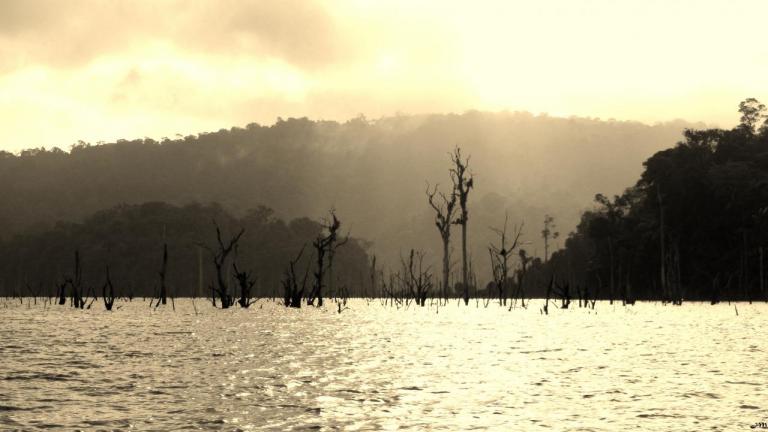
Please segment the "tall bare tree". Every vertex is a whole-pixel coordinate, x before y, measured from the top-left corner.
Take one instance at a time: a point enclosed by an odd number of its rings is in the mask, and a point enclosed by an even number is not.
[[[106,310],[111,311],[113,307],[115,299],[114,287],[110,277],[109,267],[107,264],[106,269],[106,279],[105,283],[102,288],[102,296]]]
[[[506,305],[507,297],[509,292],[508,288],[509,284],[509,259],[516,248],[518,247],[524,224],[522,222],[519,227],[515,226],[511,234],[512,239],[511,244],[507,244],[509,239],[507,235],[508,219],[506,215],[503,229],[491,228],[499,237],[499,245],[490,244],[488,248],[491,259],[491,266],[493,278],[495,284],[498,292],[499,305]]]
[[[281,281],[284,289],[284,307],[301,308],[301,300],[304,295],[307,279],[309,272],[309,266],[308,264],[300,285],[296,270],[296,265],[300,260],[305,249],[306,245],[304,244],[298,254],[293,260],[289,261],[289,266],[286,270],[284,279]]]
[[[165,305],[167,304],[167,293],[166,278],[167,272],[168,252],[167,243],[164,243],[163,248],[163,255],[161,268],[159,272],[160,280],[160,284],[157,301],[155,307],[159,306],[160,304]],[[152,300],[150,306],[150,308],[152,304]]]
[[[65,276],[64,283],[62,287],[62,293],[64,290],[64,286],[68,285],[70,286],[71,298],[71,306],[82,309],[85,305],[85,299],[83,298],[82,275],[82,267],[81,267],[79,250],[75,250],[75,259],[74,272],[72,276]]]
[[[217,237],[217,243],[218,249],[215,250],[203,244],[200,245],[209,251],[212,257],[217,276],[216,283],[211,285],[212,297],[213,306],[216,306],[215,299],[217,293],[221,302],[222,309],[228,308],[234,304],[233,298],[229,291],[227,281],[223,271],[226,262],[230,254],[235,248],[238,242],[246,230],[243,228],[235,235],[231,237],[229,241],[225,243],[222,237],[221,229],[214,220]]]
[[[453,215],[456,208],[457,196],[453,190],[447,197],[444,193],[438,191],[438,184],[431,191],[428,184],[426,193],[428,197],[428,202],[435,212],[435,225],[438,230],[443,244],[442,293],[444,297],[448,295],[450,279],[450,258],[449,254],[450,234],[450,230],[453,220]]]
[[[412,248],[407,261],[401,257],[401,261],[402,271],[397,274],[401,287],[401,291],[408,305],[411,299],[415,300],[416,304],[422,307],[426,306],[426,300],[432,287],[432,275],[429,267],[424,267],[423,262],[425,255],[423,251],[416,251]]]
[[[330,243],[328,249],[328,288],[331,295],[335,296],[336,294],[334,283],[334,277],[333,273],[334,267],[334,259],[338,248],[346,244],[349,240],[350,236],[349,231],[343,239],[339,239],[337,232],[340,227],[340,222],[336,217],[335,212],[332,208],[331,212],[332,218],[332,222],[326,224],[327,229],[331,232],[332,225],[337,225],[333,232],[333,239]]]
[[[307,301],[308,305],[314,305],[317,300],[317,307],[322,307],[323,303],[323,293],[324,281],[327,269],[330,276],[332,279],[333,259],[337,248],[345,244],[348,240],[349,236],[339,242],[339,231],[341,226],[341,222],[337,217],[333,208],[330,212],[331,219],[326,221],[324,225],[327,235],[319,235],[313,242],[317,260],[315,275],[315,282],[313,288]],[[328,264],[326,269],[326,255],[328,258]]]
[[[240,297],[237,302],[242,308],[249,308],[254,302],[251,298],[252,289],[256,283],[256,279],[253,277],[251,272],[245,271],[241,271],[238,267],[236,262],[233,262],[234,277],[237,281],[240,288]]]
[[[469,157],[463,159],[461,153],[461,149],[457,146],[451,155],[451,159],[453,164],[450,173],[455,192],[458,196],[460,211],[460,216],[453,223],[461,226],[462,234],[462,271],[463,295],[465,305],[469,304],[469,276],[467,246],[467,231],[468,215],[467,202],[469,194],[474,184],[474,180],[472,174],[468,171],[469,167]]]

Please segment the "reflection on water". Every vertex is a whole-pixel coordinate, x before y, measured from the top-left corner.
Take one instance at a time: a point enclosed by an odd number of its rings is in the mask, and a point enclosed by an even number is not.
[[[639,430],[744,430],[756,422],[768,420],[768,352],[765,347],[768,304],[739,304],[737,317],[732,304],[712,306],[688,303],[680,307],[647,304],[625,307],[598,303],[596,309],[551,310],[549,317],[540,314],[537,300],[528,310],[456,306],[398,309],[358,300],[339,316],[334,309],[287,309],[262,300],[250,309],[216,310],[198,299],[196,316],[190,300],[176,301],[176,313],[169,308],[154,310],[138,299],[109,314],[100,307],[84,311],[58,306],[47,308],[0,302],[0,429],[52,428],[165,430],[190,429],[234,430],[269,429],[422,429],[573,430],[596,431]]]

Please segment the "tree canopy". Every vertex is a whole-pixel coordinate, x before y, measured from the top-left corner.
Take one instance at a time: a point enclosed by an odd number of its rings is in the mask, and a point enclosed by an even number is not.
[[[721,298],[738,299],[766,299],[765,251],[768,223],[768,131],[764,106],[754,99],[748,99],[739,105],[741,124],[732,129],[688,129],[684,134],[684,139],[673,148],[657,152],[644,163],[644,171],[635,185],[612,198],[597,194],[595,208],[584,213],[577,228],[566,241],[565,249],[554,254],[550,266],[562,278],[583,285],[600,285],[602,298],[627,296],[641,298],[664,298],[674,295],[675,284],[680,290],[679,295],[687,298],[716,301]],[[613,293],[609,284],[613,273]]]
[[[245,229],[234,254],[239,268],[252,272],[257,282],[252,295],[257,296],[279,295],[280,280],[287,264],[303,246],[310,244],[323,230],[322,223],[306,218],[297,218],[287,222],[275,217],[271,209],[260,206],[245,212],[242,217],[236,217],[227,212],[218,204],[176,206],[160,202],[152,202],[139,205],[121,205],[95,213],[80,223],[61,222],[47,230],[16,235],[0,244],[0,287],[5,294],[24,289],[27,284],[35,288],[42,285],[43,292],[48,293],[73,268],[74,254],[78,250],[82,262],[84,284],[98,288],[104,283],[106,265],[110,268],[111,279],[120,295],[155,296],[164,243],[168,244],[168,271],[167,280],[172,296],[210,296],[209,286],[214,277],[214,270],[204,246],[215,247],[217,224],[226,235]],[[360,287],[360,275],[367,274],[368,258],[364,241],[352,237],[337,253],[338,270],[334,274],[337,286],[344,286],[354,295]],[[302,270],[311,263],[308,256],[299,265]],[[202,263],[202,290],[199,278]],[[234,291],[235,283],[233,278],[230,282]]]

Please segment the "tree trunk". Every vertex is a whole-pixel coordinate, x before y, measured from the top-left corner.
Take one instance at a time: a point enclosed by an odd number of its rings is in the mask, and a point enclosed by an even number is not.
[[[450,270],[449,253],[449,237],[443,237],[443,272],[442,270],[443,277],[442,286],[443,294],[446,298],[448,294],[449,284],[449,274]]]
[[[159,301],[162,305],[166,305],[167,301],[167,291],[165,281],[167,266],[168,255],[167,248],[167,244],[164,244],[163,249],[163,256],[162,265],[160,273],[160,284]]]
[[[665,243],[665,223],[663,203],[660,189],[657,185],[657,200],[658,200],[660,215],[659,213],[660,227],[659,237],[660,241],[660,278],[662,297],[663,299],[667,294],[667,277],[665,265],[666,258]]]
[[[469,301],[469,289],[468,270],[467,247],[467,222],[466,215],[463,215],[463,223],[461,224],[462,230],[462,267],[463,289],[464,289],[463,296],[465,305],[468,305]]]
[[[614,260],[613,243],[611,238],[609,236],[608,240],[609,250],[609,263],[610,269],[609,273],[610,277],[610,304],[613,304],[615,289],[614,265]]]
[[[65,305],[66,303],[66,289],[65,291],[66,284],[63,284],[59,286],[59,292],[58,290],[59,297],[58,304],[61,305]]]

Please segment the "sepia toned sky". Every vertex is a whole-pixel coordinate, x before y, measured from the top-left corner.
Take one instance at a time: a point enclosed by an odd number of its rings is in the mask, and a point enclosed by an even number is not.
[[[66,148],[79,139],[93,142],[142,137],[162,138],[256,122],[271,124],[279,115],[344,120],[362,113],[371,118],[392,114],[478,110],[516,110],[654,122],[681,118],[729,127],[739,120],[735,108],[744,97],[768,98],[768,44],[761,30],[768,12],[768,1],[643,0],[429,1],[408,0],[256,1],[1,0],[0,5],[0,149],[13,150],[41,146]]]

